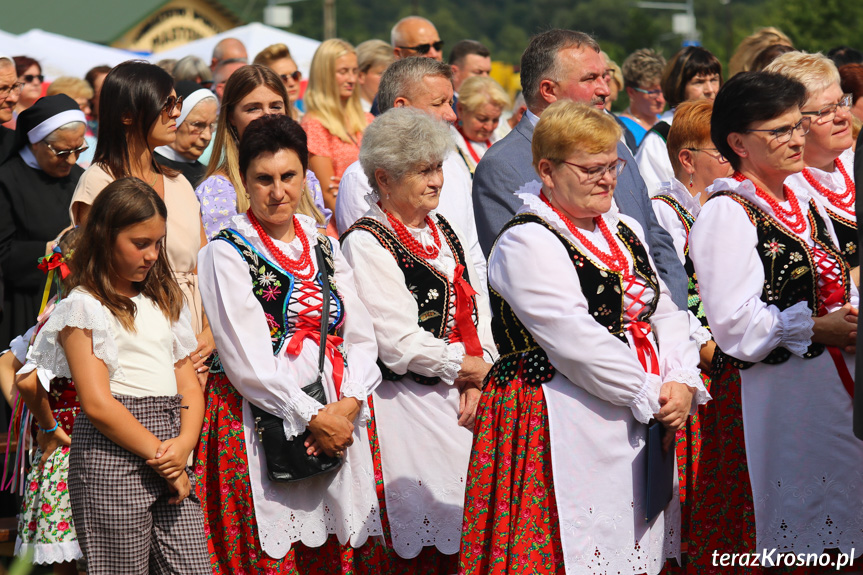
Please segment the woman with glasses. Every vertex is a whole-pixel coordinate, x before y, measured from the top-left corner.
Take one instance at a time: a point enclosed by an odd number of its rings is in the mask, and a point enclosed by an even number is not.
[[[180,172],[156,162],[153,152],[157,147],[170,145],[176,139],[177,121],[183,110],[183,99],[177,96],[171,76],[156,65],[140,61],[127,61],[116,66],[105,78],[100,97],[104,105],[100,109],[99,137],[93,163],[81,176],[72,198],[70,211],[74,225],[85,224],[93,201],[110,182],[126,177],[136,177],[154,189],[168,208],[166,251],[171,269],[181,289],[191,312],[192,325],[199,345],[191,355],[201,384],[206,381],[205,361],[214,348],[213,338],[201,302],[196,271],[198,250],[206,243],[198,203],[191,185]]]
[[[623,162],[616,153],[621,130],[612,117],[587,105],[566,100],[554,103],[543,112],[534,132],[531,151],[542,188],[519,195],[525,204],[499,235],[489,259],[489,289],[493,312],[492,331],[501,355],[486,378],[478,414],[467,482],[460,573],[473,574],[530,572],[544,574],[583,573],[658,574],[669,556],[680,557],[679,499],[675,496],[646,522],[648,494],[645,444],[649,421],[656,419],[666,448],[694,408],[710,399],[697,373],[698,351],[690,340],[687,314],[675,306],[649,255],[641,226],[615,208],[612,199]]]
[[[176,139],[171,143],[154,149],[154,157],[159,164],[180,171],[194,188],[204,179],[207,167],[198,160],[208,146],[216,130],[216,122],[218,118],[218,100],[212,92],[193,82],[181,81],[175,85],[176,92],[183,100],[183,107],[177,120]]]
[[[46,276],[37,268],[37,261],[49,252],[54,239],[70,224],[68,207],[83,169],[75,164],[79,154],[87,148],[84,138],[87,119],[74,100],[63,94],[43,98],[20,115],[16,130],[16,153],[0,169],[0,263],[4,271],[4,312],[0,327],[0,347],[6,348],[13,337],[26,331],[35,322],[39,310]]]
[[[689,253],[689,232],[708,196],[706,190],[716,179],[731,176],[732,170],[729,163],[718,151],[710,139],[710,123],[713,105],[711,99],[680,103],[676,111],[674,123],[668,133],[668,155],[675,172],[675,179],[662,183],[651,199],[652,206],[659,222],[671,235],[676,252],[688,275],[688,300],[690,336],[700,349],[700,367],[705,385],[709,390],[711,367],[716,346],[712,339],[707,320],[699,295],[697,279]],[[687,541],[693,487],[698,476],[701,431],[698,415],[694,414],[685,427],[678,431],[676,444],[679,487],[682,512],[682,540]]]
[[[324,42],[319,46],[312,61],[309,82],[304,98],[306,113],[301,123],[308,136],[309,151],[311,155],[310,166],[322,184],[325,207],[334,211],[339,182],[346,168],[358,159],[363,130],[375,118],[369,113],[363,112],[360,102],[360,94],[357,88],[358,62],[354,48],[344,40],[332,39]]]
[[[660,84],[665,101],[669,109],[660,116],[658,121],[645,136],[635,156],[639,171],[647,186],[648,191],[653,191],[663,182],[671,181],[674,177],[674,171],[669,160],[666,142],[669,129],[672,123],[677,106],[683,102],[703,99],[714,100],[722,81],[722,65],[712,53],[702,47],[690,46],[683,49],[673,56],[665,67]]]
[[[257,118],[266,115],[287,115],[292,107],[282,80],[269,68],[261,65],[244,66],[233,73],[225,84],[211,159],[204,179],[194,191],[198,198],[207,238],[212,238],[231,225],[232,218],[247,211],[249,207],[249,198],[244,187],[239,169],[239,143],[248,125]],[[305,187],[297,208],[298,212],[315,219],[322,228],[331,214],[324,210],[320,185],[312,170],[307,170]]]
[[[806,136],[804,152],[805,169],[791,176],[786,183],[794,190],[805,189],[824,207],[838,238],[838,245],[847,263],[852,269],[859,266],[859,260],[855,202],[856,194],[853,165],[854,161],[852,119],[852,95],[843,93],[840,75],[834,63],[824,55],[792,52],[781,56],[768,66],[766,70],[786,75],[801,82],[807,90],[807,99],[801,109],[803,115],[811,119],[809,132]]]
[[[640,49],[629,55],[622,65],[625,90],[631,104],[618,116],[635,138],[636,147],[640,144],[647,132],[658,120],[665,107],[665,101],[660,84],[661,76],[666,64],[665,59],[658,53],[650,49]]]
[[[735,170],[732,177],[718,179],[692,230],[690,248],[702,301],[718,348],[711,391],[715,399],[701,411],[702,445],[689,545],[693,564],[708,570],[717,553],[759,551],[820,553],[832,549],[851,552],[863,527],[860,504],[863,495],[863,444],[852,435],[852,402],[858,294],[837,244],[830,219],[808,190],[785,185],[787,178],[805,167],[804,148],[812,117],[803,114],[807,100],[805,86],[787,76],[766,72],[745,72],[733,77],[719,92],[712,111],[711,132],[713,143]]]
[[[27,56],[15,56],[14,59],[18,81],[21,85],[21,90],[13,112],[13,119],[4,125],[11,129],[15,129],[16,125],[16,120],[19,114],[34,104],[42,95],[42,85],[44,81],[44,77],[42,74],[41,66],[37,60]]]
[[[279,43],[267,47],[256,55],[253,64],[263,65],[269,68],[279,76],[284,84],[291,105],[290,114],[291,118],[298,122],[302,119],[303,113],[300,109],[301,85],[302,75],[288,48],[285,44]]]

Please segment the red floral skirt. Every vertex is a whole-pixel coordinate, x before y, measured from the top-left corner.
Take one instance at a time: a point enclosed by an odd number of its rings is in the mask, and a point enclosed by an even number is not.
[[[462,575],[529,573],[547,575],[563,575],[565,571],[552,473],[550,435],[547,411],[542,386],[527,385],[518,379],[501,386],[492,381],[486,385],[477,413],[477,420],[468,476],[459,571]]]
[[[322,547],[308,548],[297,541],[282,559],[273,559],[263,552],[259,541],[249,478],[243,423],[242,398],[224,374],[211,374],[207,385],[205,417],[200,441],[195,456],[196,489],[204,516],[208,546],[214,575],[288,575],[325,574],[330,575],[377,574],[386,572],[380,567],[381,545],[376,538],[359,548],[340,545],[336,537],[331,535]]]
[[[685,554],[688,549],[689,534],[688,529],[691,521],[692,503],[692,497],[687,497],[688,487],[697,482],[702,441],[701,434],[701,426],[699,412],[690,416],[685,426],[678,431],[676,437],[676,452],[679,486],[679,495],[681,507],[681,551]],[[701,375],[702,381],[709,393],[711,380],[707,376]]]

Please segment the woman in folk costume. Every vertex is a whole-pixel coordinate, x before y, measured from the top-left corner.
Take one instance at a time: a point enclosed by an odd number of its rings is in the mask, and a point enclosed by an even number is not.
[[[652,197],[651,204],[659,222],[671,235],[676,252],[688,275],[689,280],[688,295],[691,337],[700,348],[700,367],[705,385],[709,392],[711,367],[716,347],[709,330],[708,323],[698,291],[697,279],[689,253],[689,233],[707,197],[706,189],[716,178],[731,176],[732,170],[728,162],[713,145],[710,136],[710,122],[713,100],[703,99],[680,104],[676,109],[675,120],[668,133],[668,154],[676,176],[672,180],[661,184]],[[677,449],[679,482],[682,510],[682,541],[686,543],[692,498],[687,496],[689,488],[697,478],[701,436],[698,414],[694,414],[685,427],[678,431]]]
[[[384,380],[373,394],[375,424],[383,482],[378,484],[390,557],[390,573],[454,573],[462,530],[462,513],[474,417],[482,381],[497,354],[491,335],[489,305],[478,288],[479,280],[460,231],[435,212],[443,183],[442,164],[452,142],[447,124],[421,111],[396,107],[374,120],[365,133],[359,160],[376,196],[369,201],[370,209],[342,236],[345,254],[353,268],[359,294],[372,316]]]
[[[675,493],[664,510],[647,522],[646,442],[647,423],[654,417],[664,426],[664,443],[670,448],[675,434],[696,406],[710,399],[698,375],[698,349],[690,339],[688,314],[674,306],[666,287],[658,278],[638,224],[612,207],[617,176],[625,164],[615,152],[621,130],[612,118],[583,104],[565,101],[550,105],[537,125],[532,145],[534,161],[543,189],[521,194],[525,206],[503,229],[490,255],[489,283],[494,314],[493,329],[501,356],[489,374],[480,407],[468,481],[461,558],[461,573],[659,573],[668,557],[679,557],[679,501]]]
[[[195,465],[214,574],[379,573],[366,540],[381,533],[372,459],[365,424],[368,418],[366,399],[380,378],[371,319],[356,294],[352,272],[335,241],[319,235],[314,218],[298,214],[308,163],[305,131],[288,115],[266,115],[248,124],[239,147],[238,166],[250,208],[237,216],[199,254],[202,296],[210,315],[219,352],[206,393],[206,413]],[[302,442],[308,453],[340,464],[288,482],[274,472],[275,457],[262,424],[270,414],[277,439]],[[322,316],[327,314],[327,333],[322,338]],[[319,381],[317,398],[308,388]],[[303,461],[291,455],[289,463]]]
[[[823,207],[831,221],[838,240],[838,246],[848,264],[852,269],[859,266],[859,255],[857,251],[856,198],[853,164],[854,157],[851,115],[852,94],[843,94],[839,72],[831,60],[821,54],[809,54],[802,52],[789,52],[774,60],[765,70],[782,74],[797,80],[807,89],[807,100],[801,107],[801,113],[811,119],[809,132],[806,136],[803,159],[806,167],[801,171],[789,177],[786,182],[792,190],[804,189]]]
[[[735,169],[733,177],[718,179],[692,230],[690,250],[703,303],[724,367],[716,366],[711,389],[715,399],[701,411],[702,443],[699,477],[695,489],[689,553],[696,570],[710,570],[716,553],[775,550],[779,553],[818,553],[833,549],[861,554],[863,485],[863,444],[852,435],[852,401],[858,291],[851,281],[828,216],[807,190],[784,185],[789,175],[804,169],[804,142],[812,119],[800,112],[807,99],[803,84],[777,73],[747,72],[734,77],[721,89],[714,105],[711,127],[712,141]]]

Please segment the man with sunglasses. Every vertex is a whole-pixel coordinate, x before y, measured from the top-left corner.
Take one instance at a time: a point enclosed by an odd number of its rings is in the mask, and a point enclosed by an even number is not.
[[[396,59],[401,59],[409,57],[427,57],[439,61],[443,60],[443,49],[444,43],[441,39],[433,23],[426,19],[418,16],[408,16],[396,23],[391,32],[391,41]]]
[[[0,124],[12,121],[14,109],[18,101],[21,90],[21,85],[18,81],[14,59],[0,54]],[[1,164],[11,155],[14,145],[15,131],[0,125],[0,163]]]
[[[575,31],[555,29],[540,34],[532,38],[521,59],[521,81],[527,109],[522,119],[508,135],[489,149],[479,163],[474,175],[472,196],[477,230],[483,251],[487,257],[499,232],[521,206],[522,202],[515,194],[529,184],[538,183],[539,179],[533,166],[531,148],[534,128],[542,112],[555,101],[567,98],[603,109],[609,90],[605,77],[606,65],[597,42],[587,34]],[[661,277],[671,291],[674,302],[682,309],[687,309],[687,276],[676,254],[670,235],[659,225],[651,206],[646,187],[632,156],[625,144],[618,143],[618,155],[626,164],[618,179],[614,200],[621,212],[637,220],[645,231],[650,251]]]

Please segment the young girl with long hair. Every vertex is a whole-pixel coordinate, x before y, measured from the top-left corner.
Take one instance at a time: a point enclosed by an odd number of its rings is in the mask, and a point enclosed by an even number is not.
[[[311,168],[322,183],[325,204],[328,209],[334,210],[339,181],[347,167],[358,159],[363,130],[375,118],[362,110],[360,93],[357,87],[358,69],[357,55],[352,45],[342,39],[330,39],[321,44],[313,57],[308,85],[303,100],[306,110],[302,125],[307,134]]]
[[[169,267],[165,247],[167,208],[155,190],[137,178],[123,178],[108,185],[95,199],[79,241],[70,283],[76,287],[59,303],[33,343],[29,358],[38,366],[75,381],[82,412],[76,419],[75,440],[70,453],[69,484],[73,517],[90,575],[153,573],[205,574],[210,572],[199,502],[192,494],[186,462],[197,441],[203,418],[203,397],[190,356],[197,346],[182,292]]]

